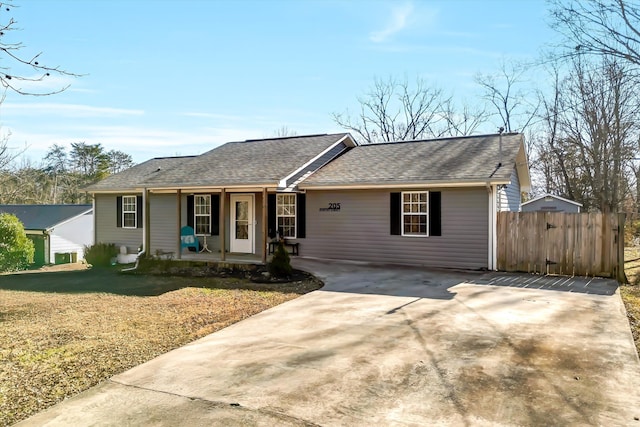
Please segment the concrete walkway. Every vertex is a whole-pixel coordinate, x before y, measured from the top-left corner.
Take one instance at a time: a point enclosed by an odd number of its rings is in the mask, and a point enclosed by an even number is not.
[[[324,288],[264,312],[137,367],[19,424],[25,426],[125,426],[160,425],[183,426],[287,426],[560,425],[640,425],[640,366],[616,283],[608,280],[574,279],[493,273],[462,273],[404,268],[383,268],[295,259],[296,266],[315,273],[327,282]]]

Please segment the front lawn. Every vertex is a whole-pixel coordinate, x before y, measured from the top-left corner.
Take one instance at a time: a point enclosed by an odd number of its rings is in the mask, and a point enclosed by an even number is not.
[[[117,270],[88,270],[79,271],[43,272],[0,276],[0,426],[10,425],[130,368],[168,351],[321,286],[318,281],[311,278],[289,284],[261,285],[237,278],[181,277],[119,274]]]

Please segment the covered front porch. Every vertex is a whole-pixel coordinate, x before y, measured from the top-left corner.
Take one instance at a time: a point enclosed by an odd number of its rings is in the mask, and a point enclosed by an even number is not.
[[[146,227],[145,238],[145,246],[151,256],[181,260],[212,262],[257,263],[266,264],[268,259],[269,225],[267,202],[271,193],[275,197],[276,186],[254,187],[175,189],[147,189],[144,194]]]

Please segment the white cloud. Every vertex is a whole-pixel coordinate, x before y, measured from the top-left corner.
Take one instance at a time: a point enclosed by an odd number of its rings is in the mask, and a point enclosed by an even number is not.
[[[188,131],[173,130],[132,126],[103,126],[79,125],[59,130],[51,130],[44,132],[11,130],[10,145],[16,148],[27,147],[24,156],[35,162],[42,160],[53,143],[70,149],[71,143],[82,142],[89,144],[100,144],[107,150],[119,150],[131,155],[136,163],[142,162],[154,157],[162,157],[180,155],[196,155],[210,150],[226,142],[264,137],[263,130],[217,127],[192,129]],[[82,135],[77,138],[72,135]]]
[[[215,113],[201,112],[184,112],[178,114],[186,117],[203,118],[207,119],[226,120],[231,120],[238,121],[246,118],[242,116],[237,116],[226,114]]]
[[[392,9],[392,13],[391,20],[383,30],[370,33],[369,39],[376,43],[381,43],[386,41],[391,37],[407,27],[410,16],[413,11],[413,6],[410,2],[406,4]]]
[[[44,115],[51,116],[78,117],[94,117],[135,116],[140,116],[144,114],[144,110],[126,109],[107,107],[97,107],[88,105],[76,104],[52,103],[4,103],[1,107],[3,115],[8,116],[12,115],[31,116],[40,116]]]

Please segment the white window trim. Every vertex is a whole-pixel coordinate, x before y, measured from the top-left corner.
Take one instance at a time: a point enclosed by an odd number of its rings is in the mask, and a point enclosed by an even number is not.
[[[193,220],[194,230],[194,234],[198,236],[202,236],[211,235],[211,230],[212,226],[211,221],[212,221],[212,217],[211,213],[212,205],[211,195],[207,194],[195,194],[194,197],[193,208],[194,216]],[[196,201],[198,197],[203,197],[208,200],[209,212],[208,214],[198,214],[196,208],[197,204]],[[197,217],[206,217],[209,216],[209,224],[208,228],[207,233],[197,233],[197,220],[196,222]]]
[[[138,206],[137,205],[137,195],[122,195],[122,228],[131,229],[136,229],[138,224],[137,223],[138,214],[137,211]],[[134,226],[125,226],[125,213],[129,214],[133,213],[134,217]],[[126,204],[124,200],[128,198],[133,198],[134,202],[133,203],[134,208],[133,211],[125,210],[125,206]]]
[[[287,236],[284,238],[295,239],[297,238],[298,223],[297,218],[297,195],[294,193],[277,193],[276,196],[276,231],[278,232],[280,227],[279,226],[279,217],[288,218],[293,217],[295,220],[294,231],[293,236]],[[278,207],[280,204],[280,200],[281,196],[290,196],[293,195],[293,199],[294,215],[278,215]]]
[[[429,191],[409,191],[401,193],[401,201],[400,205],[401,215],[401,234],[403,237],[420,238],[429,237],[430,230],[429,229]],[[415,194],[417,193],[424,193],[426,197],[426,213],[418,213],[420,215],[425,215],[426,219],[426,234],[405,234],[404,219],[405,215],[415,215],[416,213],[404,213],[404,194]]]

